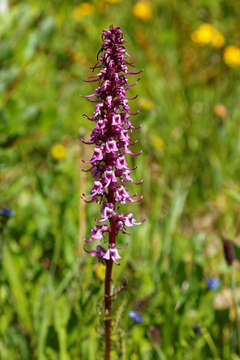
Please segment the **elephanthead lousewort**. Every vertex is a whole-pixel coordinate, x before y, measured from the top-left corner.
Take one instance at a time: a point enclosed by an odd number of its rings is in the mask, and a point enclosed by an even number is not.
[[[84,115],[89,120],[95,122],[95,126],[91,133],[89,142],[82,139],[83,143],[95,146],[91,159],[83,162],[90,165],[89,169],[84,171],[91,172],[94,179],[94,183],[89,195],[82,194],[85,202],[95,202],[100,205],[100,219],[96,219],[96,224],[91,230],[91,235],[87,242],[105,239],[106,233],[109,233],[108,249],[98,244],[95,250],[91,251],[87,250],[91,255],[96,257],[100,260],[112,260],[115,264],[119,265],[118,261],[121,257],[119,254],[119,250],[116,245],[116,237],[118,232],[126,232],[126,228],[139,225],[144,221],[138,222],[131,212],[121,213],[118,206],[127,202],[139,202],[143,197],[136,199],[137,194],[131,195],[125,186],[129,182],[137,185],[144,181],[134,182],[131,176],[131,172],[137,167],[129,167],[126,160],[126,155],[137,156],[142,153],[133,153],[128,147],[137,143],[137,141],[131,142],[131,134],[141,126],[135,127],[130,120],[130,117],[139,114],[130,112],[129,100],[136,99],[127,97],[126,93],[128,89],[137,83],[129,84],[128,75],[136,75],[141,72],[135,72],[130,70],[136,60],[127,53],[122,31],[119,27],[114,28],[111,24],[109,30],[103,30],[102,35],[103,42],[97,58],[97,62],[93,69],[98,69],[98,73],[87,78],[86,82],[96,82],[98,85],[94,93],[84,97],[96,104],[96,108],[91,117]]]

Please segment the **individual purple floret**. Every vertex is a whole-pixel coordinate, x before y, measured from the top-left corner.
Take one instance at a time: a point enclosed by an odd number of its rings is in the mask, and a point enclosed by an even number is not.
[[[127,52],[124,46],[125,42],[123,38],[123,33],[119,27],[115,28],[111,25],[109,30],[103,30],[102,35],[103,44],[98,54],[98,60],[92,70],[99,69],[98,73],[89,77],[86,81],[91,82],[97,82],[98,85],[94,93],[83,97],[97,104],[92,117],[84,116],[89,120],[95,122],[95,126],[91,132],[89,141],[82,140],[83,143],[95,146],[91,159],[83,162],[90,165],[89,171],[95,179],[89,195],[82,194],[86,202],[95,202],[101,205],[100,213],[101,217],[95,221],[98,223],[92,228],[90,237],[87,242],[94,240],[101,240],[105,238],[105,233],[109,233],[109,244],[106,250],[98,244],[96,250],[90,251],[91,256],[95,256],[100,260],[112,260],[115,264],[119,265],[118,260],[120,256],[116,247],[116,236],[119,231],[126,233],[126,228],[142,224],[143,221],[137,222],[132,213],[119,213],[119,207],[120,203],[124,205],[128,202],[137,202],[141,200],[142,196],[136,199],[136,194],[130,194],[126,187],[126,183],[140,184],[143,181],[135,182],[131,177],[131,172],[137,168],[132,168],[128,166],[126,156],[127,154],[135,157],[142,153],[134,153],[128,148],[136,143],[130,140],[131,134],[140,127],[134,126],[130,120],[130,116],[137,115],[131,112],[128,101],[137,97],[132,98],[126,97],[127,90],[136,84],[129,84],[128,75],[135,75],[141,72],[137,72],[129,71],[129,66],[133,66],[134,59]]]

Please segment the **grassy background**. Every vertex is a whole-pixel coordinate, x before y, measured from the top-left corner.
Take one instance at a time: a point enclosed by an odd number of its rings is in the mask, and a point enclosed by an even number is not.
[[[0,354],[2,360],[40,360],[101,359],[103,351],[103,285],[96,260],[82,252],[83,237],[88,234],[98,210],[95,205],[85,206],[79,198],[81,193],[89,190],[92,180],[80,172],[80,160],[89,158],[89,149],[79,143],[80,135],[88,136],[92,125],[81,116],[85,113],[91,114],[94,106],[77,95],[90,93],[94,86],[82,82],[90,73],[89,67],[95,64],[102,29],[113,23],[124,31],[129,53],[138,59],[137,68],[144,69],[141,80],[132,93],[140,95],[131,108],[143,110],[137,118],[144,124],[139,136],[144,155],[137,159],[136,180],[143,177],[145,181],[140,190],[145,200],[138,206],[128,206],[138,218],[147,217],[148,221],[120,241],[129,245],[122,253],[121,266],[114,269],[114,291],[122,290],[114,300],[114,342],[113,359],[150,359],[173,360],[212,359],[237,360],[236,312],[232,304],[230,286],[232,275],[238,289],[240,283],[238,262],[230,272],[223,258],[221,236],[239,241],[240,163],[240,82],[240,69],[226,66],[223,57],[223,47],[199,46],[191,40],[191,33],[203,23],[212,23],[225,37],[226,45],[240,45],[239,28],[240,7],[237,0],[206,0],[178,1],[156,0],[146,3],[151,12],[144,20],[133,12],[136,1],[92,1],[87,15],[80,15],[81,1],[48,0],[8,1],[9,8],[0,15],[0,152],[1,192],[0,207],[9,206],[15,213],[5,228],[1,241],[4,246],[0,275]],[[66,147],[66,156],[60,160],[54,159],[50,150],[58,142]],[[215,292],[207,288],[205,281],[207,277],[220,277],[220,286]],[[128,315],[129,310],[139,311],[144,321],[138,325]],[[213,110],[219,102],[227,108],[227,115],[219,118]],[[196,334],[196,325],[201,326],[201,334]]]

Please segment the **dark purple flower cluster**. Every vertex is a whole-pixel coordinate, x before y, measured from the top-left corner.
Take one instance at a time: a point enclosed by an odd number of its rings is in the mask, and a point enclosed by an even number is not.
[[[104,233],[109,233],[109,244],[108,249],[104,249],[102,246],[98,245],[95,251],[90,251],[91,256],[96,256],[98,259],[113,260],[115,264],[119,264],[117,261],[120,257],[115,241],[117,233],[120,231],[124,233],[127,227],[139,225],[143,222],[137,222],[131,213],[119,213],[119,204],[126,204],[126,202],[138,202],[143,198],[135,199],[136,195],[130,195],[128,190],[124,186],[127,181],[136,184],[142,183],[142,179],[139,183],[134,182],[130,175],[135,168],[129,168],[125,157],[127,153],[132,156],[138,156],[142,152],[135,154],[128,148],[135,144],[130,141],[131,133],[140,127],[134,127],[129,118],[129,117],[138,113],[131,113],[128,101],[134,99],[126,96],[127,89],[136,84],[129,84],[127,75],[134,75],[140,72],[130,72],[128,66],[133,66],[133,62],[126,61],[127,57],[135,61],[127,52],[124,45],[123,33],[119,27],[115,28],[111,25],[109,30],[103,30],[102,35],[103,43],[99,53],[100,57],[93,69],[99,69],[98,74],[89,77],[87,81],[91,82],[98,81],[98,86],[94,93],[84,97],[96,103],[96,108],[91,118],[85,115],[90,120],[95,122],[96,124],[90,136],[90,140],[86,142],[82,140],[85,144],[94,144],[95,148],[92,156],[90,160],[83,163],[90,164],[89,170],[95,179],[90,195],[83,194],[85,201],[101,204],[101,218],[95,220],[98,224],[93,227],[91,231],[91,235],[88,241],[104,239]],[[108,225],[104,222],[109,221]]]

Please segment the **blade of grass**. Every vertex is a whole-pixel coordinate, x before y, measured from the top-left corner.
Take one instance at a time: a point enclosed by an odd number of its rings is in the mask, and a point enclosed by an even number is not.
[[[21,277],[18,265],[16,260],[14,256],[11,252],[9,248],[6,243],[4,250],[3,267],[10,285],[11,291],[12,292],[17,313],[20,320],[29,333],[31,333],[33,329],[32,322],[29,310],[29,306],[28,302],[27,297],[24,291],[24,282]]]

